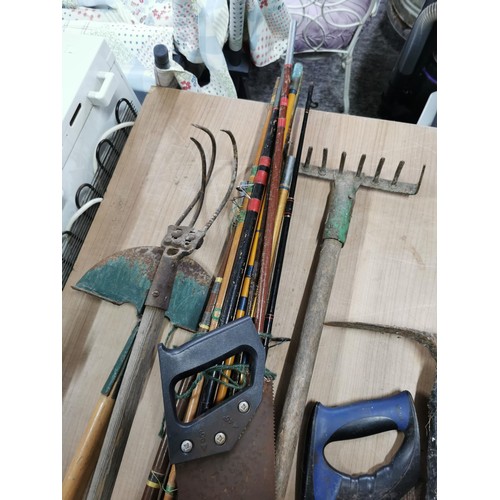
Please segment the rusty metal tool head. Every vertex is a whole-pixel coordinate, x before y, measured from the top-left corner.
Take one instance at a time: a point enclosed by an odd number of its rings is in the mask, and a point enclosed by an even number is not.
[[[129,303],[135,306],[138,316],[142,315],[147,297],[166,246],[169,242],[160,247],[137,247],[118,252],[96,264],[78,281],[74,288],[118,305]],[[119,389],[136,336],[139,324],[137,324],[113,367],[100,395],[99,399],[65,474],[63,481],[63,500],[78,500],[83,494],[96,464]],[[173,325],[195,333],[209,291],[211,276],[194,260],[187,257],[179,260],[173,286],[165,315]],[[214,135],[205,127],[194,125],[208,134],[211,140],[212,150],[210,165],[207,170],[205,153],[200,143],[192,138],[200,153],[202,162],[201,188],[176,223],[179,226],[196,205],[196,209],[189,227],[193,226],[199,215],[204,198],[205,189],[213,170],[216,154],[216,145]]]
[[[174,225],[170,226],[161,246],[142,246],[119,251],[101,261],[84,274],[80,280],[75,284],[74,288],[118,305],[129,303],[135,306],[138,314],[142,314],[148,294],[152,287],[153,281],[166,246],[170,245],[169,258],[178,260],[178,267],[165,316],[169,318],[173,325],[193,332],[197,330],[198,323],[209,289],[211,277],[195,260],[186,257],[202,244],[203,238],[218,212],[212,218],[200,231],[194,231],[193,227],[199,216],[204,199],[206,186],[211,177],[216,157],[216,141],[211,131],[201,125],[192,125],[208,134],[211,142],[211,159],[207,170],[206,155],[199,141],[191,137],[200,154],[201,160],[201,187]],[[191,221],[187,226],[180,226],[195,206],[196,208]],[[169,291],[160,289],[151,291],[157,297],[163,292],[164,301]],[[226,197],[219,206],[222,207],[227,199]]]
[[[90,487],[88,498],[110,498],[112,493],[128,437],[140,398],[152,367],[153,359],[151,355],[162,331],[165,314],[169,307],[179,263],[201,246],[206,234],[228,200],[234,187],[237,172],[238,160],[236,142],[232,133],[227,130],[223,130],[230,138],[233,148],[233,160],[231,180],[223,198],[211,218],[198,230],[194,226],[201,210],[197,210],[190,225],[181,225],[183,220],[197,203],[202,204],[207,181],[206,158],[201,144],[195,139],[191,138],[200,152],[202,167],[202,186],[195,199],[183,213],[174,225],[170,225],[162,241],[160,254],[146,294],[140,324],[130,355],[106,434]],[[206,128],[197,126],[210,135]]]
[[[399,179],[405,162],[400,160],[392,179],[379,178],[386,159],[380,158],[374,175],[370,176],[363,173],[366,155],[361,155],[356,170],[345,170],[345,164],[347,155],[342,151],[338,169],[329,171],[326,166],[327,149],[324,149],[322,167],[311,167],[307,160],[300,170],[301,174],[331,181],[332,189],[323,239],[333,238],[344,244],[347,236],[352,212],[357,191],[362,187],[403,195],[414,195],[418,193],[425,170],[424,165],[417,183],[400,182]],[[309,159],[313,148],[309,147],[308,155]]]
[[[331,181],[331,189],[327,206],[327,214],[324,227],[319,258],[300,336],[291,377],[288,383],[287,391],[277,434],[277,498],[285,498],[289,475],[296,448],[308,392],[320,339],[341,250],[346,240],[357,191],[361,187],[382,190],[391,193],[406,195],[413,195],[418,192],[425,169],[425,165],[416,184],[400,183],[399,179],[404,162],[400,162],[392,179],[388,180],[380,177],[385,159],[380,160],[372,177],[362,173],[366,157],[362,155],[355,171],[345,169],[346,153],[342,153],[338,170],[326,170],[326,152],[324,152],[323,167],[312,168],[308,164],[300,169],[300,173]]]

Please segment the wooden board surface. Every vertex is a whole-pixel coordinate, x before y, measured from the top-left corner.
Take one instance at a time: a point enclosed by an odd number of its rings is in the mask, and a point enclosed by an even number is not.
[[[129,305],[115,306],[70,288],[95,263],[119,250],[146,245],[159,245],[169,225],[174,223],[200,186],[199,154],[189,137],[195,137],[209,150],[208,136],[190,124],[196,123],[211,129],[217,138],[217,161],[198,225],[208,220],[218,204],[229,181],[232,156],[230,140],[220,129],[231,129],[237,141],[239,154],[238,182],[247,179],[267,110],[263,103],[200,95],[169,89],[152,89],[137,119],[103,201],[63,293],[62,343],[63,351],[63,433],[62,468],[64,473],[109,373],[135,323],[135,310]],[[365,173],[374,173],[379,157],[387,158],[381,176],[391,178],[400,160],[406,160],[400,181],[417,182],[423,163],[427,167],[419,194],[409,197],[362,189],[358,193],[346,243],[343,247],[325,322],[359,322],[436,332],[436,129],[311,110],[304,149],[313,146],[312,164],[320,165],[323,147],[329,150],[328,168],[337,168],[342,150],[347,153],[346,169],[355,169],[361,154],[366,153]],[[435,363],[424,347],[402,337],[325,325],[308,398],[331,405],[384,396],[400,390],[410,390],[421,410],[434,381]],[[298,336],[313,272],[329,188],[328,182],[299,176],[295,206],[273,332],[277,336]],[[156,451],[163,410],[159,373],[156,361],[136,416],[112,499],[139,499]],[[362,450],[342,452],[336,463],[346,471],[359,472],[384,460],[394,441],[392,436],[370,440]],[[193,255],[211,274],[215,271],[232,215],[231,202],[210,230],[202,247]],[[275,401],[278,411],[284,397],[287,375],[293,362],[294,343],[271,348],[266,367],[277,374]],[[294,498],[295,471],[291,473],[287,498]],[[296,141],[303,111],[298,109],[293,136]]]

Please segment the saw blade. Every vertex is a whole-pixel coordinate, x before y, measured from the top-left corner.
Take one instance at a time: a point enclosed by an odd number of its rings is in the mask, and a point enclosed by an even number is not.
[[[275,456],[273,386],[272,381],[264,381],[262,400],[253,418],[248,425],[244,433],[230,452],[181,463],[176,465],[177,480],[177,500],[192,500],[201,498],[208,500],[238,499],[243,500],[275,500]]]

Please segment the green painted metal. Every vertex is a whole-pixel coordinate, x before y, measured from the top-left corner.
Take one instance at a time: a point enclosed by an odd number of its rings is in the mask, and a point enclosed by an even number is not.
[[[405,162],[400,160],[392,179],[385,179],[379,177],[386,158],[380,159],[374,176],[368,176],[361,173],[367,155],[362,155],[356,171],[344,170],[346,155],[344,151],[341,156],[339,170],[330,170],[325,168],[326,160],[324,155],[324,165],[320,167],[313,167],[308,164],[307,159],[305,164],[301,165],[299,173],[309,176],[330,181],[332,190],[329,200],[327,216],[323,233],[323,239],[333,239],[339,241],[343,246],[346,240],[357,192],[360,187],[403,195],[415,195],[419,190],[425,170],[425,165],[423,166],[418,183],[399,182],[399,178]]]
[[[208,296],[212,279],[197,262],[190,258],[186,257],[180,261],[176,276],[168,309],[165,315],[168,317],[173,324],[183,328],[192,332],[198,331],[198,327]]]
[[[129,303],[135,305],[138,315],[142,314],[145,301],[163,251],[162,247],[137,247],[115,253],[97,264],[83,275],[74,288],[118,305]],[[169,306],[165,314],[174,325],[192,331],[196,331],[210,288],[211,278],[205,270],[191,258],[186,257],[180,261]]]
[[[138,247],[118,252],[103,260],[87,271],[73,288],[83,291],[118,305],[129,303],[135,306],[139,315],[142,311],[143,306],[163,250],[159,247]]]
[[[116,380],[123,375],[126,366],[139,326],[139,321],[134,328],[118,358],[103,387],[101,390],[101,395],[109,396]]]
[[[346,240],[355,201],[356,193],[361,183],[360,179],[350,172],[345,172],[334,179],[332,189],[334,189],[334,194],[329,199],[328,215],[325,223],[323,239],[333,239],[338,240],[343,246]]]

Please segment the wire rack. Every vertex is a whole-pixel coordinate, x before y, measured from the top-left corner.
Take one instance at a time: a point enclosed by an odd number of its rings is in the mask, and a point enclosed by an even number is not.
[[[131,129],[131,126],[118,127],[107,137],[102,139],[97,145],[95,151],[96,166],[94,176],[91,183],[84,183],[77,190],[75,194],[75,202],[77,209],[69,229],[62,232],[62,288],[64,288],[71,272],[105,193]],[[126,125],[135,121],[137,111],[129,100],[122,98],[117,103],[115,107],[115,118],[118,125]]]

